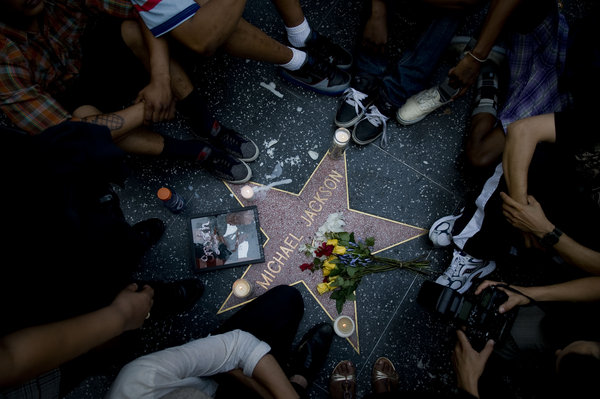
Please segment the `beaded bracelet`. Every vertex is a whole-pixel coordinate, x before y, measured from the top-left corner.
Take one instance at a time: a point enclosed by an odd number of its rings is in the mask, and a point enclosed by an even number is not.
[[[476,56],[470,51],[467,51],[464,53],[469,55],[474,59],[480,63],[483,63],[487,61],[487,57],[486,59],[481,59]]]

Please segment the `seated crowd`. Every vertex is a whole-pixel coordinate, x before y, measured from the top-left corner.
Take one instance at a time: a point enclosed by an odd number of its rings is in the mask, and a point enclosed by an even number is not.
[[[334,335],[330,323],[317,324],[292,348],[304,309],[302,297],[294,287],[278,286],[249,303],[206,337],[131,360],[125,350],[147,318],[159,321],[190,310],[204,293],[200,280],[141,281],[134,278],[146,251],[159,241],[166,227],[160,219],[148,219],[132,225],[126,221],[112,185],[125,183],[124,154],[177,158],[210,171],[215,177],[236,185],[253,177],[249,163],[259,158],[259,149],[252,139],[224,125],[214,117],[182,63],[193,54],[210,58],[218,49],[234,56],[275,64],[285,80],[321,94],[341,97],[334,124],[351,130],[352,142],[364,146],[381,138],[382,147],[389,143],[387,126],[394,117],[401,125],[415,124],[443,105],[449,106],[471,88],[476,92],[464,151],[469,164],[483,179],[475,197],[456,213],[434,221],[428,235],[434,247],[453,249],[451,265],[434,281],[461,293],[480,294],[487,286],[496,286],[509,297],[498,312],[519,311],[506,343],[488,342],[480,352],[473,348],[464,332],[459,330],[453,358],[458,385],[443,395],[401,391],[393,361],[382,356],[373,363],[371,398],[486,397],[478,382],[492,356],[518,362],[527,352],[556,353],[554,397],[598,397],[592,374],[600,370],[600,332],[595,322],[600,300],[600,237],[595,228],[600,222],[600,139],[593,116],[600,86],[600,46],[589,38],[598,37],[598,7],[574,26],[568,25],[555,0],[422,0],[413,6],[428,22],[416,41],[393,63],[388,52],[388,31],[402,6],[396,1],[366,0],[368,14],[355,50],[352,54],[311,28],[298,0],[272,0],[285,26],[286,44],[274,39],[244,19],[245,0],[0,0],[0,109],[15,127],[2,127],[5,142],[0,151],[5,185],[19,196],[3,195],[3,209],[27,208],[27,215],[6,211],[5,265],[0,283],[0,398],[61,397],[69,393],[98,361],[125,364],[107,393],[108,398],[202,398],[221,397],[306,398],[309,386],[322,371]],[[482,278],[501,270],[505,260],[532,251],[534,260],[554,257],[564,272],[556,284],[511,285]],[[356,398],[356,365],[342,359],[330,374],[329,395],[334,399]],[[158,132],[154,124],[172,119],[179,113],[196,138],[184,141]],[[432,82],[433,73],[448,49],[457,60],[442,82]],[[459,29],[479,9],[485,16],[474,36],[456,36]],[[48,232],[44,240],[28,240],[34,230]]]

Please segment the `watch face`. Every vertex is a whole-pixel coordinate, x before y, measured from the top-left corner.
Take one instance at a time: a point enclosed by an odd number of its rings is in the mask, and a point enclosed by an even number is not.
[[[547,247],[551,247],[555,245],[559,240],[562,233],[561,231],[555,228],[553,231],[548,233],[543,237],[541,241],[542,245],[546,246]]]

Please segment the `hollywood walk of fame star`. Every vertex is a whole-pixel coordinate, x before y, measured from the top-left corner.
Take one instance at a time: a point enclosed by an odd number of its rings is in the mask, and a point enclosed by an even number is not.
[[[277,285],[286,284],[293,285],[302,283],[332,320],[338,316],[335,300],[330,299],[328,293],[319,295],[315,287],[324,280],[321,272],[300,271],[299,266],[310,260],[298,249],[306,243],[310,243],[319,227],[324,224],[331,213],[341,212],[345,223],[344,231],[355,232],[357,238],[375,237],[374,253],[380,252],[425,234],[427,230],[351,209],[349,203],[347,172],[345,157],[335,161],[326,154],[298,194],[263,186],[256,183],[250,183],[256,193],[255,197],[250,200],[241,197],[241,186],[225,184],[243,206],[257,205],[260,225],[267,239],[264,245],[265,263],[250,265],[245,271],[243,277],[253,285],[254,289],[250,297],[241,299],[230,294],[218,312],[221,313],[240,306]],[[356,330],[348,339],[355,350],[359,353],[358,320],[355,301],[347,301],[344,305],[341,314],[350,316],[355,320]]]

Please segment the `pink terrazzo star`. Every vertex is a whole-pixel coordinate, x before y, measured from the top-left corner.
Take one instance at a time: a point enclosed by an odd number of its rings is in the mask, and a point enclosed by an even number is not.
[[[242,300],[230,294],[218,312],[221,313],[239,306],[260,295],[275,286],[283,284],[294,285],[302,282],[332,320],[338,317],[335,300],[331,300],[328,292],[320,296],[315,287],[324,280],[321,272],[300,271],[299,266],[310,260],[297,249],[306,243],[311,243],[318,228],[325,223],[330,213],[341,212],[345,223],[344,230],[350,232],[355,232],[357,238],[375,237],[374,252],[379,252],[406,242],[427,233],[423,229],[351,209],[349,205],[347,171],[345,157],[335,161],[326,155],[317,167],[298,195],[274,188],[262,191],[258,183],[249,183],[258,192],[252,200],[246,200],[241,195],[241,186],[225,184],[243,206],[257,205],[260,223],[267,240],[264,246],[265,263],[250,265],[242,276],[253,285],[253,292],[251,296]],[[359,353],[359,341],[358,337],[359,325],[355,302],[346,302],[341,313],[355,319],[356,331],[348,339],[355,350]]]

